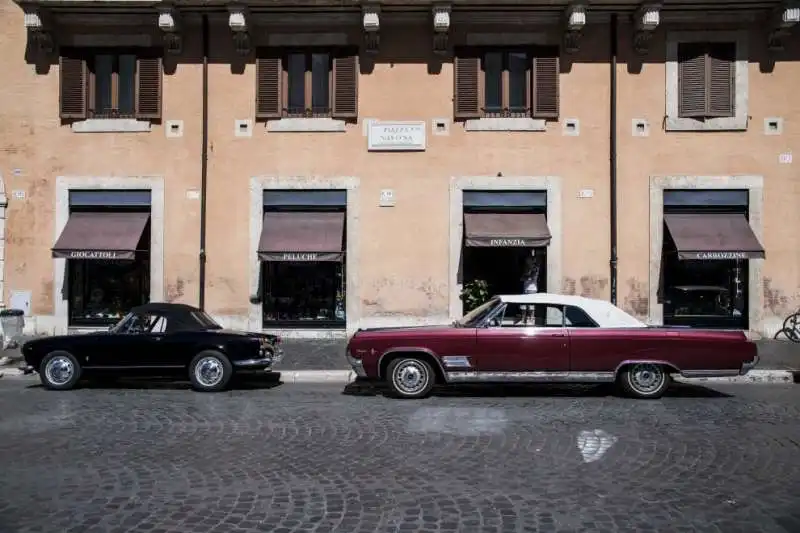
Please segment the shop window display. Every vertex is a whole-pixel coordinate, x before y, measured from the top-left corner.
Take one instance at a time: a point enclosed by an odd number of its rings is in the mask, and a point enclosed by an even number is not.
[[[288,262],[276,261],[262,261],[264,290],[263,315],[264,327],[278,327],[341,328],[345,326],[345,261]]]
[[[70,326],[104,326],[114,324],[133,307],[149,302],[150,287],[149,280],[149,258],[141,257],[134,260],[121,261],[75,260],[68,260],[69,296],[68,294]]]
[[[665,230],[662,289],[664,308],[664,324],[669,325],[678,325],[709,328],[725,328],[748,329],[748,308],[747,295],[749,262],[741,259],[723,260],[680,260],[669,232]]]

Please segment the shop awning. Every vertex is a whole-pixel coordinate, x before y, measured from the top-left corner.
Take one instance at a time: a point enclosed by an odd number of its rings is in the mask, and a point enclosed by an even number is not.
[[[550,245],[551,235],[544,214],[498,213],[465,213],[464,218],[466,245],[472,247],[538,247]]]
[[[264,217],[258,252],[260,259],[266,261],[340,261],[343,256],[343,240],[345,224],[345,212],[267,212]]]
[[[71,214],[64,229],[52,249],[53,258],[111,260],[129,260],[134,258],[138,246],[150,217],[150,213],[134,212],[79,212]]]
[[[710,214],[666,214],[664,218],[669,232],[677,248],[679,259],[708,259],[715,260],[764,258],[765,254],[763,247],[753,232],[745,216],[741,214]]]

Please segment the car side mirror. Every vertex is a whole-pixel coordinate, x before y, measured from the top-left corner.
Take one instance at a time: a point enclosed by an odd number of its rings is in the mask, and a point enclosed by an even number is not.
[[[487,322],[486,327],[499,327],[500,325],[500,323],[498,319],[497,318],[493,318]]]

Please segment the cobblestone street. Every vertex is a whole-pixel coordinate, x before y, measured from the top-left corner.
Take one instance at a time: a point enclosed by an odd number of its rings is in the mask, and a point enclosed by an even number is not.
[[[86,388],[64,393],[42,391],[33,380],[0,380],[0,533],[90,533],[317,532],[365,533],[370,532],[648,532],[795,533],[800,531],[800,386],[729,385],[712,388],[680,387],[660,401],[625,400],[608,395],[605,389],[518,389],[505,396],[496,390],[461,391],[416,402],[390,400],[377,395],[342,395],[340,386],[296,385],[249,387],[222,394],[197,394],[172,385],[107,389]]]

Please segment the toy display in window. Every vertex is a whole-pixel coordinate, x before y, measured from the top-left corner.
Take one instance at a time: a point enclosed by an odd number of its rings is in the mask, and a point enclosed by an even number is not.
[[[275,263],[265,264],[265,283],[266,287],[263,308],[263,320],[268,321],[299,321],[303,322],[322,321],[342,321],[345,316],[343,290],[341,286],[341,263],[325,262],[307,264],[301,263]]]

